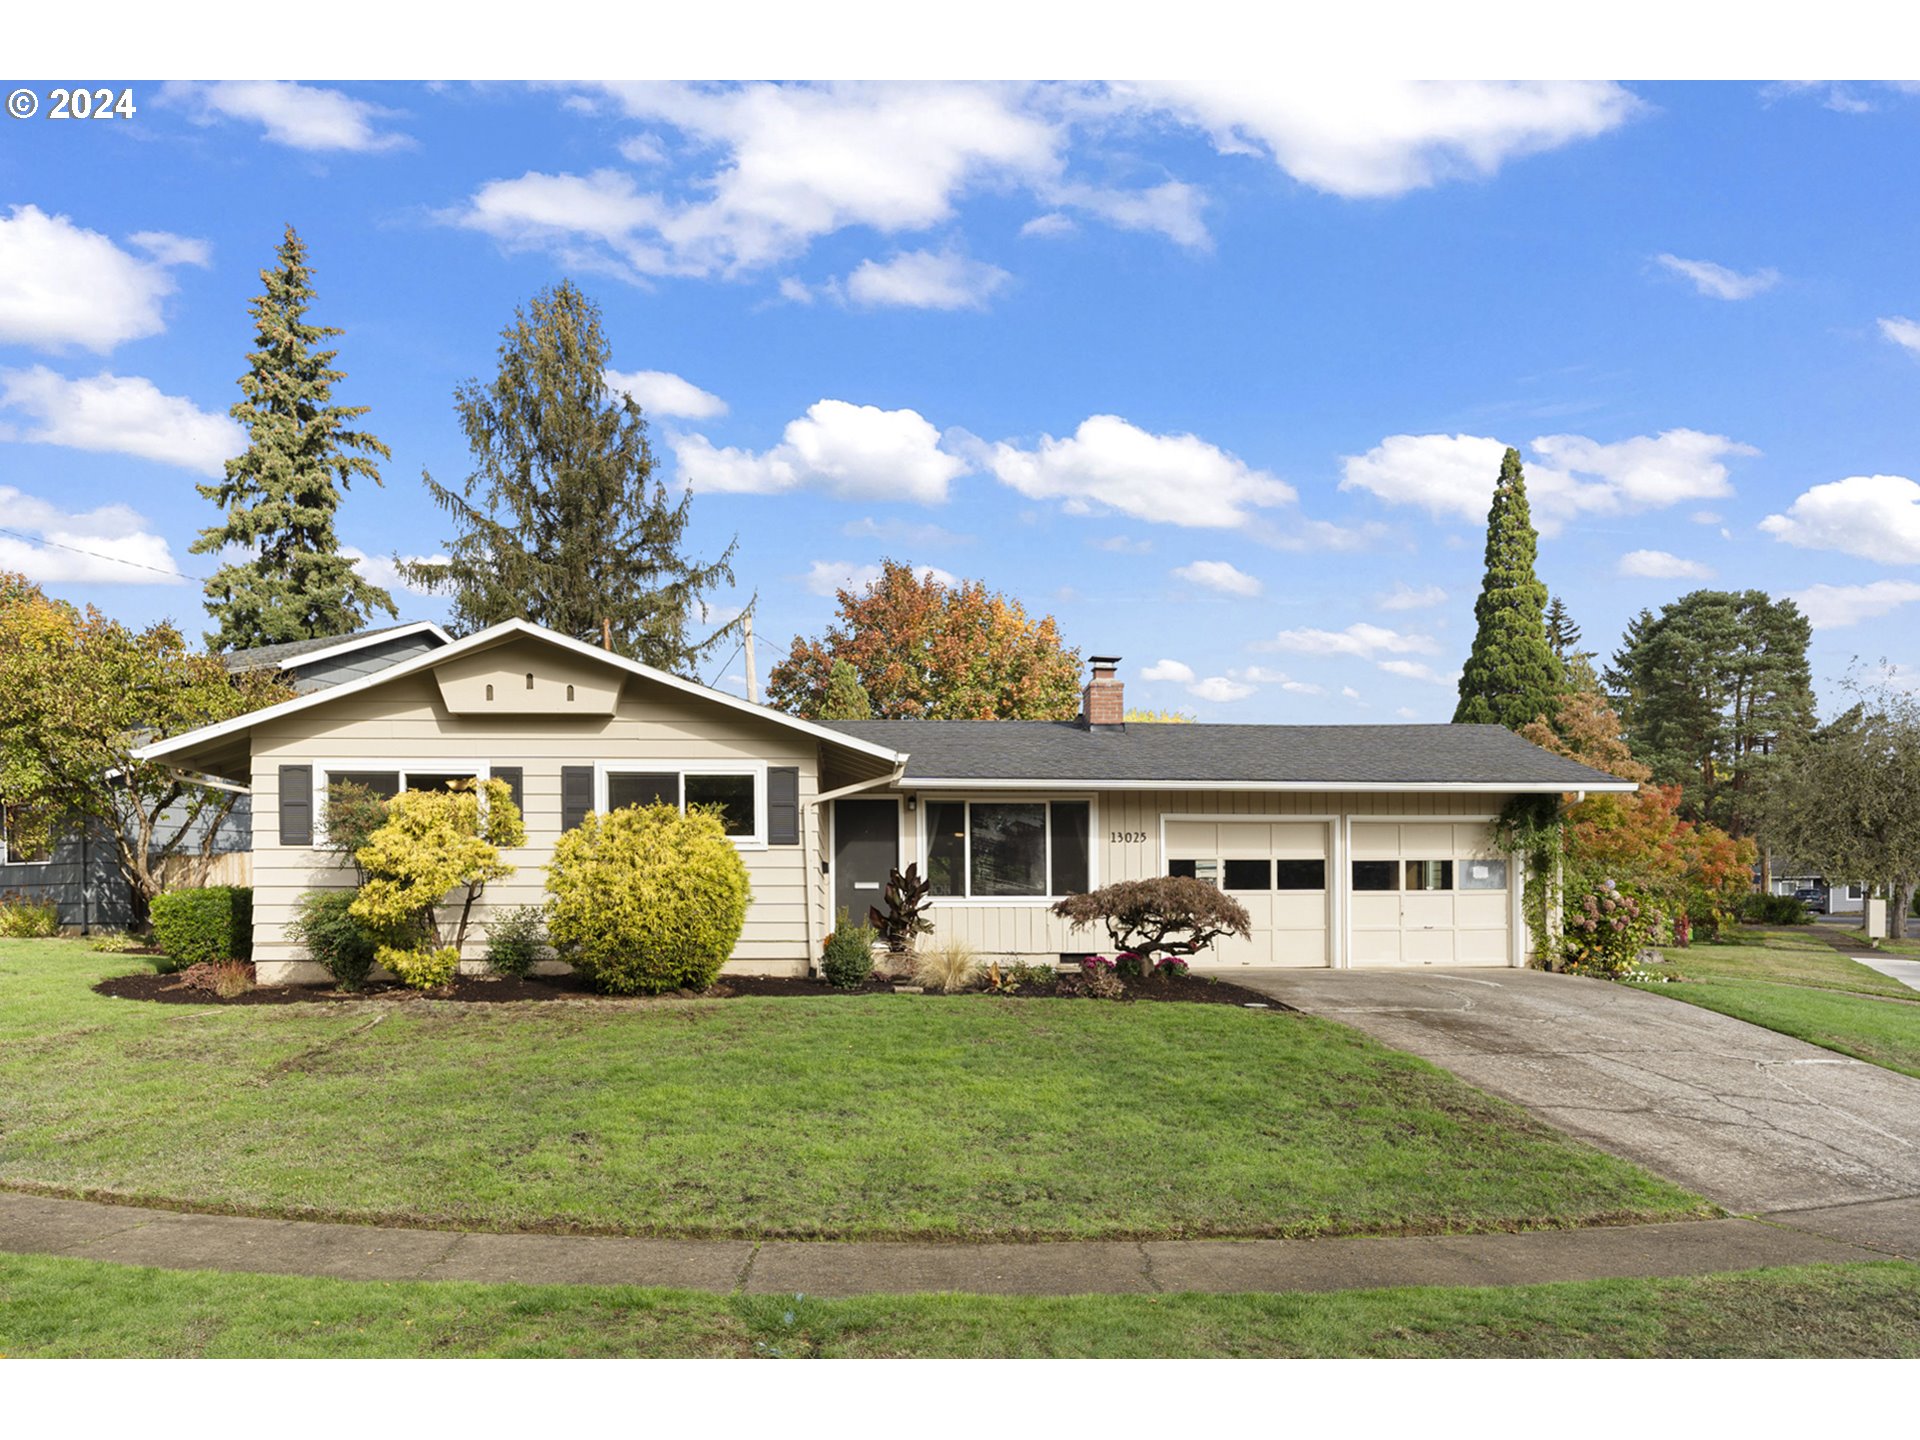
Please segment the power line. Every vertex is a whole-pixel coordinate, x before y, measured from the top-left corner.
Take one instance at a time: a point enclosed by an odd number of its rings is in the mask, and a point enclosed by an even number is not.
[[[205,581],[205,577],[189,574],[177,569],[171,571],[116,556],[108,555],[17,531],[0,525],[0,534],[9,535],[34,545],[57,548],[96,559],[142,569],[174,579]]]

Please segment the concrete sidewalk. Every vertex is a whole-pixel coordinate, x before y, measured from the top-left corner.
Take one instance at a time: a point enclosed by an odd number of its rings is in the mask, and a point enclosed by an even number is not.
[[[0,1192],[0,1251],[57,1255],[155,1267],[331,1277],[352,1280],[412,1280],[660,1286],[726,1293],[800,1293],[823,1296],[943,1292],[1009,1295],[1329,1291],[1418,1285],[1463,1286],[1691,1275],[1777,1265],[1886,1260],[1891,1252],[1784,1225],[1734,1219],[1512,1234],[1286,1240],[928,1244],[881,1242],[700,1241],[436,1231],[194,1214]]]
[[[1920,961],[1881,954],[1869,956],[1849,953],[1849,958],[1914,990],[1920,991]]]

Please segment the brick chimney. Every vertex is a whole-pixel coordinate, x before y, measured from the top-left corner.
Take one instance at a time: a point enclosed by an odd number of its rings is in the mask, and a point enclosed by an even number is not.
[[[1092,677],[1083,692],[1083,705],[1080,721],[1084,728],[1122,728],[1124,724],[1124,684],[1115,676],[1120,657],[1094,656],[1090,658]]]

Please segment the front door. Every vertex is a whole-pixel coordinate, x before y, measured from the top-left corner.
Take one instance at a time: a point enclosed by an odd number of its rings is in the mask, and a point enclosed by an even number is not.
[[[854,924],[866,923],[869,907],[882,906],[888,873],[899,864],[899,823],[898,802],[891,799],[842,799],[834,802],[834,924],[843,908]]]

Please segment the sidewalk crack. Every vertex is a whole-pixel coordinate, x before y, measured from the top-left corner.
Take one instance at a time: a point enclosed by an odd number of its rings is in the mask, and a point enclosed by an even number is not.
[[[1155,1274],[1152,1258],[1146,1242],[1139,1240],[1136,1244],[1141,1259],[1143,1276],[1151,1293],[1165,1293]]]
[[[736,1279],[734,1287],[734,1293],[743,1293],[753,1270],[763,1242],[755,1241]]]

